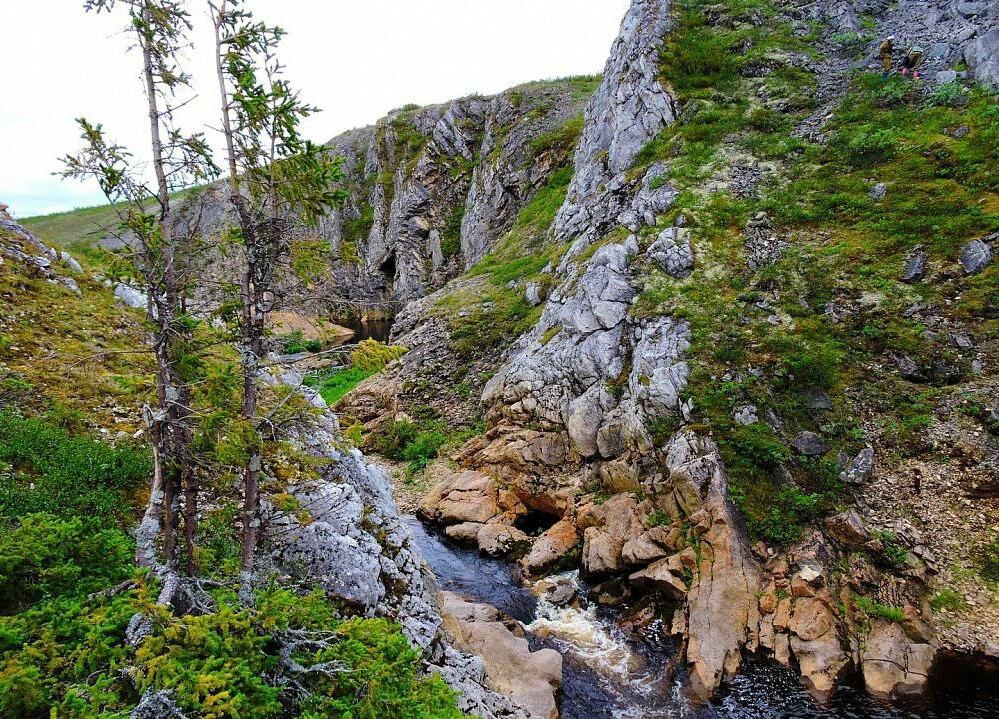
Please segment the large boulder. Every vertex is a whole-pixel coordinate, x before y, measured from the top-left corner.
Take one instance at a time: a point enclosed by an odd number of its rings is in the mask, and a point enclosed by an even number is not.
[[[495,690],[509,697],[528,711],[531,719],[557,719],[559,715],[556,698],[562,679],[562,656],[554,650],[547,648],[532,652],[526,639],[517,636],[506,626],[500,613],[491,606],[472,602],[452,593],[444,593],[445,626],[458,649],[480,656],[485,666],[485,673]]]
[[[521,566],[528,575],[537,575],[559,567],[567,558],[572,557],[580,541],[580,535],[572,519],[561,519],[535,540],[529,552],[521,561]]]
[[[862,654],[862,667],[865,684],[869,693],[881,698],[893,698],[903,695],[921,693],[928,679],[936,651],[932,644],[914,642],[908,638],[902,626],[894,622],[878,621],[866,639]]]

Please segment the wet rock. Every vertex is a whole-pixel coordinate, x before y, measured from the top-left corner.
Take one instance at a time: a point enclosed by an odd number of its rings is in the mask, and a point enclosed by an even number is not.
[[[532,653],[525,638],[515,636],[503,622],[500,613],[490,606],[471,602],[449,592],[444,595],[444,610],[447,617],[445,626],[452,636],[456,647],[480,657],[484,664],[486,675],[495,690],[507,696],[529,712],[530,719],[558,719],[556,696],[562,680],[562,656],[553,649],[544,648]]]
[[[631,589],[629,585],[620,578],[615,578],[603,582],[592,587],[588,594],[591,600],[596,602],[602,606],[616,606],[628,600],[631,596]]]
[[[900,277],[901,281],[907,283],[914,283],[923,279],[925,273],[927,258],[927,253],[920,250],[912,254],[908,259],[904,269]]]
[[[536,539],[527,555],[521,560],[520,565],[527,574],[532,575],[541,574],[559,566],[568,558],[573,556],[579,544],[580,536],[573,521],[569,519],[561,519]]]
[[[446,527],[445,532],[446,536],[458,542],[465,544],[477,544],[479,531],[486,525],[479,522],[464,522]]]
[[[988,245],[981,240],[976,239],[965,245],[960,254],[960,261],[966,275],[972,275],[977,274],[983,270],[992,262],[992,253]]]
[[[679,600],[686,596],[687,587],[682,578],[673,573],[670,568],[670,563],[668,559],[663,559],[629,576],[629,580],[637,587],[661,593],[672,599]]]
[[[830,446],[821,436],[814,432],[806,431],[799,434],[792,440],[791,445],[799,452],[807,456],[819,456],[824,454],[829,451]]]

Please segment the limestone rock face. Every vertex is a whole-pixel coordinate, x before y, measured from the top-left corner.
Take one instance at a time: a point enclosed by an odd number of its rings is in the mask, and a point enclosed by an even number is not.
[[[429,670],[438,672],[460,694],[459,705],[463,711],[489,719],[530,719],[530,715],[515,702],[499,694],[491,687],[481,660],[452,647],[443,639],[440,601],[435,579],[423,562],[412,536],[400,517],[392,497],[390,479],[384,470],[367,462],[358,450],[343,451],[335,418],[324,412],[312,423],[300,427],[295,438],[305,452],[322,460],[319,479],[287,487],[300,507],[294,512],[285,512],[264,501],[261,516],[263,528],[261,571],[290,576],[304,583],[319,587],[353,607],[360,615],[389,617],[398,622],[411,643],[424,654]]]
[[[604,70],[602,84],[587,105],[583,135],[576,151],[575,164],[576,171],[565,202],[555,219],[554,234],[562,241],[581,238],[574,247],[578,251],[610,229],[630,203],[625,175],[641,148],[675,120],[677,113],[674,99],[658,79],[658,52],[670,28],[672,3],[668,0],[634,0],[624,20]]]
[[[512,699],[526,710],[530,719],[555,719],[559,716],[555,696],[561,684],[562,674],[562,656],[554,650],[546,648],[531,652],[526,639],[517,636],[504,624],[498,611],[488,605],[473,603],[449,592],[444,594],[444,610],[446,614],[446,625],[457,647],[482,658],[486,675],[493,688]]]

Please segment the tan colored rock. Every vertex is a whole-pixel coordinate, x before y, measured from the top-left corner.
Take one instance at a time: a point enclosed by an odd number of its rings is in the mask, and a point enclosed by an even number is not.
[[[646,564],[667,556],[667,551],[652,539],[650,532],[648,531],[626,541],[622,548],[622,557],[625,563],[630,566]]]
[[[762,594],[759,599],[759,609],[761,614],[766,615],[773,614],[776,610],[778,604],[778,600],[775,592],[771,591]],[[771,619],[771,625],[773,622]]]
[[[774,622],[775,629],[779,631],[787,631],[790,623],[791,611],[791,600],[785,597],[778,601]]]
[[[869,693],[880,698],[889,698],[918,693],[924,690],[936,651],[935,647],[930,644],[912,642],[898,623],[879,621],[873,627],[865,642],[862,654],[862,667],[865,684]]]
[[[755,645],[760,618],[757,597],[760,586],[760,570],[737,529],[741,522],[726,497],[725,478],[715,446],[709,441],[689,433],[675,435],[665,449],[667,456],[685,459],[679,466],[670,466],[673,484],[686,484],[691,488],[682,494],[703,496],[701,525],[707,528],[701,539],[701,565],[696,572],[687,598],[688,614],[687,661],[690,667],[691,688],[695,695],[705,699],[713,695],[723,680],[731,677],[738,670],[744,646]]]
[[[501,524],[486,524],[481,527],[477,535],[477,543],[481,552],[492,557],[501,557],[513,553],[525,551],[531,544],[530,538],[518,528]]]
[[[678,526],[670,525],[672,526],[659,526],[650,528],[647,533],[650,539],[658,544],[668,550],[676,550],[680,548],[680,542],[682,534]]]
[[[693,547],[687,546],[678,555],[683,566],[685,568],[691,571],[697,570],[699,562],[696,552]]]
[[[790,637],[786,634],[776,634],[774,640],[774,659],[783,666],[789,667],[791,660]]]
[[[561,519],[536,539],[528,554],[521,561],[521,566],[527,574],[540,574],[555,567],[574,552],[580,541],[580,535],[574,523],[568,519]]]
[[[788,627],[791,633],[790,646],[798,663],[804,683],[814,695],[822,699],[831,693],[843,671],[849,663],[849,659],[841,644],[835,616],[826,602],[819,598],[805,597],[794,601]]]
[[[640,571],[630,575],[629,580],[638,587],[662,593],[672,599],[679,600],[686,596],[687,588],[682,579],[669,570],[669,559],[664,559],[657,562]]]
[[[497,491],[494,480],[489,476],[473,470],[466,470],[450,477],[429,492],[420,504],[417,514],[429,520],[449,524],[468,522],[485,523],[500,512],[496,502]]]
[[[584,532],[584,539],[582,563],[584,571],[592,575],[606,574],[622,570],[625,564],[622,554],[624,544],[644,531],[637,511],[638,501],[633,494],[621,494],[612,497],[602,504],[587,509],[586,514],[581,515],[588,525]]]
[[[790,588],[792,596],[795,597],[806,598],[815,596],[815,589],[804,579],[800,575],[796,575],[791,580]]]
[[[528,711],[533,719],[557,719],[559,715],[556,700],[556,694],[561,684],[562,672],[562,658],[558,652],[547,648],[531,653],[526,639],[516,636],[505,626],[499,613],[491,606],[470,602],[452,593],[444,593],[445,627],[451,634],[458,649],[479,656],[484,662],[486,674],[496,691],[507,696]]]
[[[458,542],[469,544],[477,544],[478,534],[484,525],[478,522],[465,522],[446,527],[445,532],[446,536]]]

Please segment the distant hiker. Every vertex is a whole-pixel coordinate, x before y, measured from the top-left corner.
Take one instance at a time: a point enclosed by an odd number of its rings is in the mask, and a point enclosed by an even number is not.
[[[905,75],[911,70],[914,79],[919,79],[920,75],[918,69],[923,59],[923,49],[916,44],[907,53],[902,62],[902,74]]]
[[[878,56],[881,62],[882,70],[882,79],[886,79],[891,71],[892,67],[894,45],[893,47],[894,35],[889,35],[884,40],[879,47]]]

